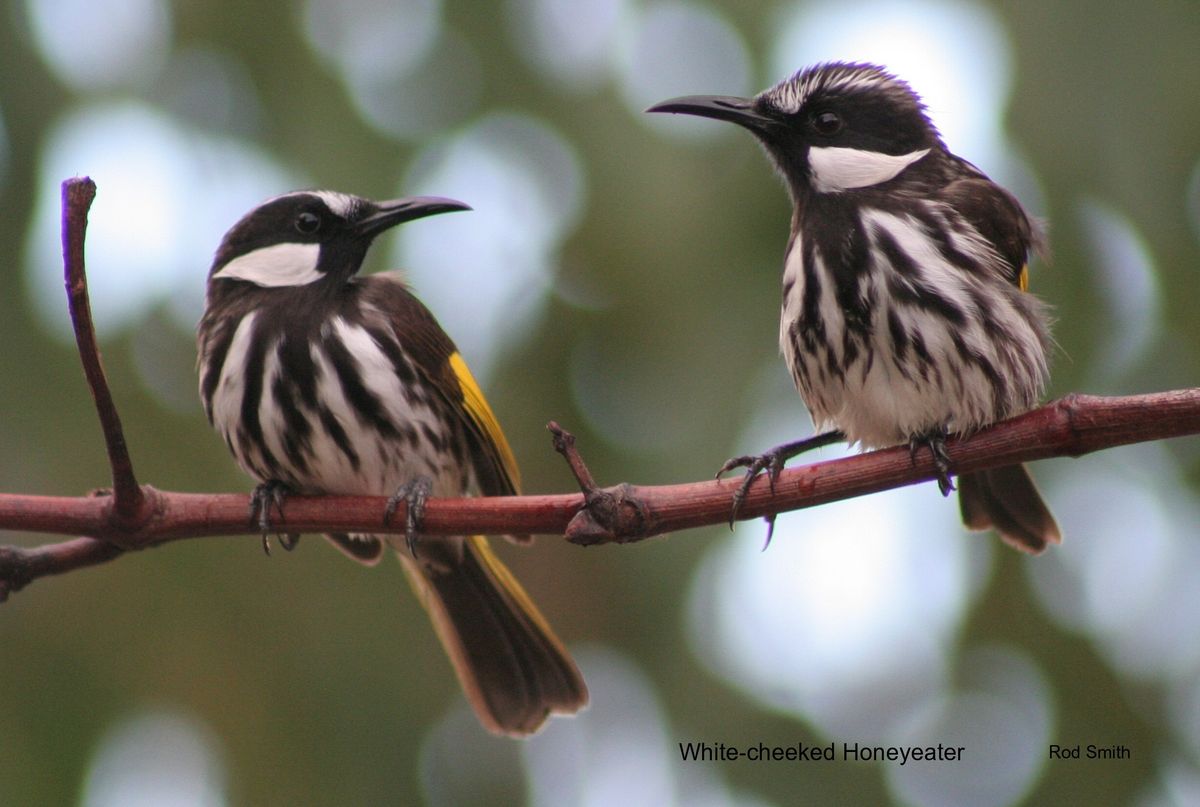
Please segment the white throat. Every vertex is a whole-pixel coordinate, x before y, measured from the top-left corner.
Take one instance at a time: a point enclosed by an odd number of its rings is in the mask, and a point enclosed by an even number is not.
[[[874,186],[893,179],[908,166],[930,153],[928,148],[901,155],[891,155],[871,151],[840,147],[810,147],[809,160],[814,188],[821,193],[839,192],[844,190]]]
[[[263,287],[303,286],[320,279],[326,275],[317,270],[320,251],[320,245],[313,243],[284,243],[258,249],[234,259],[213,275],[213,278],[233,278],[247,281]]]

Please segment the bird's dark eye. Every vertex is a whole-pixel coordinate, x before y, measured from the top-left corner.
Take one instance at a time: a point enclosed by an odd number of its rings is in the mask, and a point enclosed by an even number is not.
[[[297,217],[295,221],[295,229],[302,234],[309,235],[313,234],[320,228],[321,222],[320,218],[316,214],[309,212],[301,212]]]
[[[819,135],[828,136],[835,134],[840,131],[843,125],[842,119],[837,113],[830,111],[822,111],[814,114],[811,120],[813,127]]]

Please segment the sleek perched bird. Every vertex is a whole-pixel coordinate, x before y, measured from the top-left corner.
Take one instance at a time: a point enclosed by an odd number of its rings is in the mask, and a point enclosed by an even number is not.
[[[410,516],[417,516],[425,495],[460,496],[475,488],[487,496],[516,494],[520,485],[516,462],[497,420],[455,346],[430,313],[395,272],[357,277],[370,243],[384,230],[411,219],[470,208],[449,198],[417,197],[379,203],[331,191],[302,191],[270,198],[238,221],[222,239],[209,274],[205,312],[198,328],[200,392],[205,412],[243,469],[260,483],[255,496],[266,532],[268,509],[282,493],[385,495],[408,498]],[[577,667],[524,590],[492,552],[484,536],[415,539],[416,519],[409,521],[409,540],[394,545],[413,588],[429,613],[466,694],[483,725],[497,734],[525,735],[536,731],[550,713],[574,713],[587,703],[587,690]],[[351,558],[372,566],[386,553],[383,535],[326,535]]]
[[[845,440],[870,448],[899,444],[928,445],[934,454],[944,495],[952,489],[944,441],[947,434],[964,435],[1034,407],[1044,388],[1050,339],[1045,306],[1027,291],[1029,253],[1040,245],[1039,231],[1014,196],[971,164],[948,151],[915,91],[878,65],[830,62],[805,69],[753,98],[690,96],[662,102],[647,111],[691,114],[735,123],[755,134],[787,184],[794,207],[784,266],[780,345],[793,379],[817,426],[817,437],[777,447],[763,455],[734,458],[722,470],[748,466],[747,479],[735,502],[735,509],[755,475],[765,469],[775,478],[787,458],[814,446]],[[1034,554],[1061,540],[1058,527],[1022,465],[961,475],[958,483],[963,521],[972,530],[993,527],[1012,546]]]

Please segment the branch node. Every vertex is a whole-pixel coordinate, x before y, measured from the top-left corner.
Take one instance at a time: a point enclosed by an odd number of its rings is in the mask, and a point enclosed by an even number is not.
[[[630,543],[642,540],[650,535],[650,520],[648,508],[633,486],[625,482],[609,488],[595,489],[585,494],[584,506],[572,517],[564,534],[570,542],[582,546],[589,546],[605,543]]]
[[[1066,452],[1068,456],[1077,457],[1082,456],[1085,451],[1082,447],[1082,435],[1077,423],[1077,416],[1083,397],[1078,392],[1071,392],[1054,403],[1054,408],[1061,413],[1065,421],[1065,428],[1070,437]]]
[[[564,457],[584,496],[582,507],[574,515],[566,528],[565,535],[570,542],[583,546],[614,542],[625,543],[641,540],[650,534],[648,509],[634,487],[625,483],[602,489],[597,487],[594,478],[576,447],[576,437],[561,427],[557,422],[551,421],[546,425],[552,436],[555,450]]]
[[[150,530],[152,521],[161,516],[167,505],[162,493],[148,484],[139,487],[136,510],[122,510],[111,488],[98,488],[87,493],[87,498],[101,498],[107,500],[102,513],[102,524],[99,529],[88,533],[96,540],[106,542],[123,551],[142,549],[154,544],[147,541],[144,533]]]

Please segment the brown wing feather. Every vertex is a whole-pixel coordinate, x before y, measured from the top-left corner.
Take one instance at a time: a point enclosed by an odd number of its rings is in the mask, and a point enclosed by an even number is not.
[[[1043,239],[1040,232],[1014,196],[1006,190],[983,176],[976,176],[953,181],[943,189],[940,195],[945,202],[960,214],[994,247],[1004,263],[1002,269],[1005,277],[1015,285],[1019,285],[1031,251],[1041,251]]]
[[[467,431],[473,467],[482,495],[517,495],[520,490],[519,474],[514,457],[499,424],[449,336],[442,329],[432,314],[411,292],[398,273],[387,272],[360,279],[372,303],[387,314],[398,336],[422,377],[458,414]]]

